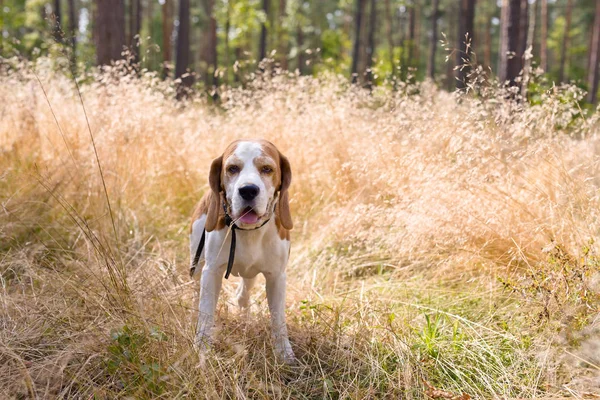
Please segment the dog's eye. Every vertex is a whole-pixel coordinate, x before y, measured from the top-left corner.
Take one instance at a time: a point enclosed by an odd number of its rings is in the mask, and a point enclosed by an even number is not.
[[[235,174],[239,172],[240,170],[240,168],[239,167],[235,165],[232,165],[227,168],[227,172],[231,174]]]
[[[270,166],[263,166],[261,169],[261,173],[266,174],[270,174],[274,171],[273,170]]]

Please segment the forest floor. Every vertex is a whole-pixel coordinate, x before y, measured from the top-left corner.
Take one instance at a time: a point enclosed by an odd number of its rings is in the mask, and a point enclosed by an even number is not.
[[[598,114],[585,115],[577,105],[578,93],[566,87],[542,94],[536,106],[508,101],[504,92],[489,90],[461,97],[440,91],[428,83],[368,92],[351,88],[342,78],[278,77],[222,93],[219,107],[199,98],[175,102],[172,87],[151,74],[90,76],[80,81],[84,110],[74,83],[40,62],[35,69],[10,70],[0,77],[0,397],[167,398],[469,398],[600,397],[600,261],[596,239],[600,231],[600,146]],[[202,360],[193,348],[199,282],[189,279],[188,230],[192,208],[206,190],[209,164],[231,140],[257,136],[273,141],[292,163],[291,205],[295,221],[288,275],[287,309],[291,343],[300,362],[293,366],[279,364],[272,352],[264,287],[257,284],[249,316],[240,314],[233,300],[237,277],[225,282],[218,309],[219,331],[213,351]]]

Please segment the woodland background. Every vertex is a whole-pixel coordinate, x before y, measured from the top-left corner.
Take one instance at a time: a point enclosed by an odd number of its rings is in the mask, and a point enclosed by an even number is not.
[[[368,86],[373,82],[379,84],[390,79],[419,80],[430,77],[448,90],[467,86],[477,68],[513,85],[530,86],[526,75],[520,83],[519,74],[525,67],[534,66],[534,71],[546,73],[547,86],[571,81],[589,92],[587,101],[594,104],[597,100],[600,41],[600,2],[591,0],[324,0],[159,0],[53,0],[0,0],[1,28],[0,56],[7,58],[16,54],[29,59],[55,53],[67,54],[75,70],[84,70],[96,65],[105,65],[127,56],[143,69],[160,72],[163,77],[183,78],[183,83],[211,90],[223,83],[234,85],[242,83],[259,68],[259,61],[268,61],[271,67],[304,75],[315,75],[327,71],[348,75]]]

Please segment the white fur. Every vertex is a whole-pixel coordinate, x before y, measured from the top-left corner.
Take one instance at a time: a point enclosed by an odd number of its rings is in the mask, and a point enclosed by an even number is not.
[[[272,335],[276,354],[286,362],[293,362],[295,358],[289,341],[285,318],[285,300],[286,278],[285,270],[289,254],[290,242],[279,237],[273,214],[269,222],[261,228],[254,230],[236,230],[237,240],[235,259],[232,269],[232,275],[242,277],[237,292],[237,300],[240,307],[249,307],[250,291],[254,285],[257,276],[260,272],[265,276],[267,297],[271,315]],[[205,245],[201,260],[206,261],[202,268],[198,326],[196,340],[201,349],[206,349],[211,340],[217,302],[228,260],[231,241],[231,234],[227,226],[223,229],[206,232]],[[274,188],[266,188],[252,159],[262,154],[259,144],[251,142],[241,142],[234,155],[245,164],[237,177],[226,189],[235,213],[237,188],[248,183],[256,184],[261,189],[260,202],[265,212],[274,195]],[[190,237],[191,259],[193,259],[205,225],[206,215],[202,215],[193,225]],[[228,193],[235,193],[230,198]],[[227,167],[225,159],[223,168]]]
[[[273,197],[276,188],[272,185],[268,185],[261,179],[260,172],[254,163],[254,159],[262,155],[262,148],[259,143],[246,141],[238,144],[234,153],[228,160],[224,160],[224,165],[225,171],[232,163],[241,167],[240,173],[230,179],[225,189],[228,202],[231,205],[233,218],[239,218],[246,205],[244,201],[239,194],[239,188],[251,184],[258,186],[260,191],[259,194],[254,201],[253,208],[257,214],[261,216],[272,210],[267,210],[270,201]],[[263,220],[254,225],[259,225]],[[254,227],[250,224],[249,227]]]

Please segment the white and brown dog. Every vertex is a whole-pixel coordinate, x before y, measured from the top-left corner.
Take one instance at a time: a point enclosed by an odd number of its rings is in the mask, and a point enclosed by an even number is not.
[[[286,267],[290,249],[290,231],[293,225],[289,205],[288,191],[291,181],[291,171],[288,159],[280,153],[273,144],[265,140],[239,140],[230,144],[221,156],[213,160],[209,175],[210,191],[204,195],[193,214],[190,238],[191,275],[203,261],[196,342],[199,347],[204,348],[210,343],[216,307],[223,277],[228,277],[229,273],[243,278],[237,289],[237,300],[239,307],[249,307],[250,292],[260,272],[266,278],[266,292],[271,316],[273,340],[276,354],[285,362],[293,362],[295,358],[289,342],[285,318]]]

